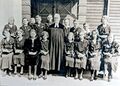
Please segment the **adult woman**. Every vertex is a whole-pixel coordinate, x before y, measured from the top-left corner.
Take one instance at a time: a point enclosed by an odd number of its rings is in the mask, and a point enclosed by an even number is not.
[[[97,33],[98,39],[101,43],[101,48],[102,46],[102,41],[108,37],[110,35],[111,31],[110,25],[108,23],[108,18],[105,14],[101,19],[101,23],[97,28]]]
[[[22,29],[24,33],[23,34],[23,35],[26,40],[29,36],[29,32],[31,28],[32,27],[28,26],[28,19],[27,18],[23,18],[22,20],[22,24],[24,24],[19,28]]]
[[[65,25],[64,32],[64,42],[67,42],[67,37],[70,31],[70,22],[68,18],[67,18],[65,19],[64,20],[64,27]]]
[[[12,17],[8,19],[8,24],[6,24],[3,30],[4,33],[4,30],[8,30],[13,38],[15,38],[17,29],[17,27],[14,23],[15,21],[13,17]]]

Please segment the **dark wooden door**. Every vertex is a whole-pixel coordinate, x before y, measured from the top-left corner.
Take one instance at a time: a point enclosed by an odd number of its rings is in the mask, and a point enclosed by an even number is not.
[[[64,17],[68,14],[74,17],[75,17],[74,14],[71,13],[71,10],[75,3],[79,1],[80,0],[31,0],[31,16],[34,17],[37,15],[40,15],[42,18],[44,23],[46,21],[46,17],[50,14],[54,15],[56,13],[60,13],[62,19],[64,19]]]

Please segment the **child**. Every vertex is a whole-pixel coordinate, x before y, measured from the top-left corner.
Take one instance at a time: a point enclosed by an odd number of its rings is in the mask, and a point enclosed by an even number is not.
[[[84,33],[80,33],[80,41],[75,43],[75,51],[76,55],[75,64],[76,74],[75,75],[75,79],[78,79],[78,77],[81,81],[83,78],[83,71],[86,67],[86,63],[87,59],[86,56],[86,52],[88,48],[88,44],[87,40],[84,39]]]
[[[5,30],[3,31],[3,35],[6,37],[2,39],[1,44],[2,56],[1,54],[2,58],[2,63],[1,61],[2,65],[2,68],[1,69],[6,72],[5,73],[6,75],[7,71],[9,75],[11,75],[12,69],[11,65],[12,67],[12,60],[14,48],[14,40],[11,36],[9,31]]]
[[[89,45],[89,49],[88,56],[89,58],[88,59],[90,63],[91,75],[91,81],[94,81],[92,80],[97,79],[97,73],[96,75],[97,71],[99,71],[100,65],[100,56],[99,51],[100,53],[99,49],[100,51],[99,47],[100,49],[100,45],[98,41],[97,40],[97,35],[95,30],[93,30],[92,33],[92,39]]]
[[[70,76],[71,69],[74,68],[74,54],[75,56],[74,47],[74,35],[71,31],[68,35],[68,42],[66,42],[65,47],[65,53],[66,57],[65,55],[66,63],[66,77]]]
[[[37,77],[36,73],[37,71],[37,67],[39,60],[39,56],[40,46],[40,42],[38,37],[37,36],[36,30],[35,29],[31,29],[30,32],[30,37],[29,38],[25,40],[24,48],[25,54],[25,59],[26,63],[25,61],[26,65],[30,66],[29,67],[29,74],[28,79],[32,79],[33,78],[35,81]],[[34,76],[32,77],[32,72],[31,74],[32,68],[34,68]]]
[[[48,38],[49,36],[48,32],[44,31],[42,33],[41,48],[40,52],[41,60],[41,75],[40,73],[39,78],[42,77],[44,78],[42,79],[47,79],[47,72],[49,69],[49,42]],[[44,73],[44,77],[43,75]]]
[[[21,29],[20,28],[17,32],[17,36],[15,40],[15,52],[13,57],[14,59],[14,74],[18,73],[17,72],[17,67],[19,64],[21,68],[20,72],[21,76],[23,73],[24,59],[24,54],[23,49],[24,51],[23,47],[24,49],[24,44],[25,40],[23,36],[23,30]]]
[[[104,44],[102,49],[103,57],[104,61],[103,59],[104,63],[104,77],[102,78],[106,79],[107,78],[109,82],[111,80],[112,74],[112,52],[113,54],[112,49],[112,37],[110,36],[109,35],[107,39],[105,39],[105,40],[103,44]]]

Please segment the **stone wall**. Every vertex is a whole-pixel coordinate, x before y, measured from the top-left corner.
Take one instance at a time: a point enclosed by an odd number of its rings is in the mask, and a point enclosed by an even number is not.
[[[26,18],[30,19],[31,15],[31,0],[22,0],[22,17],[26,17]]]

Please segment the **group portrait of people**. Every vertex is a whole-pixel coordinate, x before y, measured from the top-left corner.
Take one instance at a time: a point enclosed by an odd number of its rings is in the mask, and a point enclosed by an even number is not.
[[[104,15],[102,16],[101,20],[101,24],[96,28],[92,30],[89,29],[89,25],[87,22],[83,23],[83,27],[80,27],[79,20],[75,19],[73,22],[73,26],[71,27],[69,18],[65,18],[61,24],[60,21],[61,19],[60,14],[56,13],[53,17],[50,13],[48,16],[45,23],[42,23],[42,18],[38,15],[37,14],[35,18],[32,17],[29,21],[25,16],[22,20],[22,25],[19,29],[15,24],[15,19],[11,17],[8,21],[8,24],[5,25],[2,33],[3,37],[0,44],[1,44],[0,63],[0,68],[3,72],[3,75],[14,75],[18,74],[21,76],[28,75],[28,79],[31,80],[31,79],[35,80],[39,78],[43,78],[45,80],[47,79],[47,75],[50,74],[57,76],[60,75],[64,77],[70,77],[81,80],[85,78],[83,76],[85,71],[90,71],[90,81],[97,80],[99,71],[103,71],[103,77],[101,78],[106,78],[109,82],[112,78],[112,71],[116,71],[118,62],[117,61],[117,57],[119,53],[119,46],[111,32],[111,28],[109,24],[109,20],[108,16]]]

